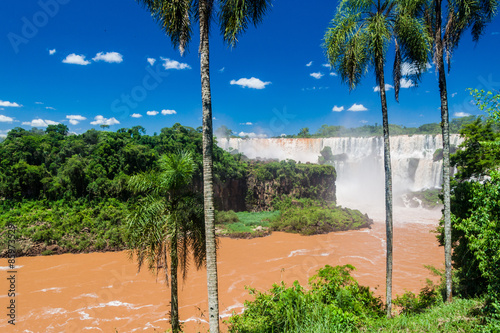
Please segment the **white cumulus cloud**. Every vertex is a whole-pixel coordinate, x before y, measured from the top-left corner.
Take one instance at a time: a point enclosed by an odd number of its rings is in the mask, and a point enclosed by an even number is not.
[[[110,118],[105,118],[101,115],[99,115],[93,118],[96,120],[90,123],[93,125],[105,125],[112,126],[110,125],[120,124],[120,122],[115,118],[114,117]]]
[[[76,125],[81,121],[86,120],[87,118],[80,115],[67,115],[66,118],[69,119],[70,124],[75,125]]]
[[[163,65],[166,70],[171,69],[181,70],[184,69],[191,69],[191,68],[188,64],[184,63],[181,63],[175,60],[172,60],[168,58],[165,58],[161,57],[161,58],[164,62],[164,64]]]
[[[456,117],[466,117],[471,115],[471,114],[464,112],[455,112],[454,115]]]
[[[265,134],[259,134],[252,132],[240,132],[238,135],[241,137],[246,137],[248,136],[250,138],[265,138],[269,137]]]
[[[160,113],[157,111],[152,110],[154,111],[149,111],[145,112],[147,113],[147,115],[151,116],[155,116]]]
[[[348,109],[346,110],[349,111],[357,112],[361,111],[367,111],[368,109],[361,104],[357,104],[355,103]]]
[[[38,118],[39,119],[34,119],[30,122],[22,122],[22,125],[26,125],[34,127],[46,127],[50,125],[56,125],[60,123],[50,120],[45,120]]]
[[[52,55],[56,53],[56,49],[51,49],[50,51],[49,49],[49,54]]]
[[[116,52],[109,52],[103,53],[105,52],[100,52],[96,54],[96,56],[91,60],[98,61],[103,61],[109,63],[119,63],[123,62],[123,57],[120,53]]]
[[[240,80],[231,80],[230,83],[232,85],[237,85],[254,89],[263,89],[267,86],[265,85],[271,84],[271,82],[264,82],[257,78],[253,77],[249,78],[251,79],[243,78],[238,79]]]
[[[413,81],[412,80],[403,78],[403,79],[400,80],[400,87],[403,88],[407,88],[414,87],[415,85]]]
[[[319,79],[325,75],[320,72],[313,72],[315,73],[310,73],[310,76],[316,78],[314,79]]]
[[[385,91],[387,91],[394,88],[393,86],[389,84],[385,84]],[[379,86],[375,86],[374,88],[373,86],[373,90],[374,92],[378,92],[380,91],[380,87]]]
[[[178,113],[174,110],[171,110],[165,109],[161,111],[162,115],[171,115],[176,114]]]
[[[10,117],[2,115],[0,115],[0,122],[12,122],[14,119]]]
[[[23,106],[17,103],[8,101],[4,101],[0,100],[0,107],[19,107]]]
[[[61,62],[69,64],[86,65],[90,64],[90,61],[86,60],[84,55],[77,55],[74,53],[73,53],[69,55]]]
[[[156,59],[154,58],[147,58],[147,61],[152,67],[156,61]]]
[[[136,118],[141,118],[142,116],[142,115],[137,113],[133,113],[131,116],[131,117]]]
[[[313,61],[311,61],[305,65],[307,66],[305,67],[310,67],[313,63]]]
[[[344,110],[344,107],[343,106],[339,107],[336,105],[332,108],[332,112],[340,112]]]
[[[331,73],[328,75],[333,76],[338,76],[338,74],[333,72],[329,72]]]

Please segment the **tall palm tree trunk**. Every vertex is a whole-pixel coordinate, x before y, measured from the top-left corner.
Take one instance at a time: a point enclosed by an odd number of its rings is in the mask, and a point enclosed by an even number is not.
[[[209,16],[207,2],[206,0],[199,0],[200,47],[199,49],[200,57],[202,96],[203,128],[203,173],[204,195],[205,228],[206,236],[206,249],[207,279],[210,333],[219,333],[219,315],[216,247],[214,215],[213,169],[213,139],[212,116],[209,63],[209,29],[208,24]]]
[[[171,271],[170,275],[171,297],[171,320],[172,332],[175,333],[180,332],[180,328],[178,308],[178,280],[177,276],[178,266],[177,240],[177,231],[174,237],[172,237],[170,247]]]
[[[435,49],[435,60],[438,72],[439,87],[441,102],[441,121],[443,145],[443,181],[444,203],[444,230],[445,264],[446,292],[446,302],[452,302],[452,261],[451,254],[452,250],[451,245],[451,222],[450,199],[450,152],[449,121],[446,78],[444,60],[442,35],[441,0],[435,1],[436,22]]]
[[[393,259],[393,227],[392,194],[392,176],[390,152],[390,146],[389,125],[384,76],[383,61],[379,60],[377,68],[381,100],[383,121],[384,151],[385,188],[386,232],[386,243],[387,247],[386,262],[386,314],[389,319],[392,315],[392,281]]]

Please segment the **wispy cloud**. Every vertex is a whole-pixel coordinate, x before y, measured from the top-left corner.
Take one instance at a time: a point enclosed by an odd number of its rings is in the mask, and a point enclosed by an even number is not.
[[[269,137],[265,134],[258,134],[254,132],[240,132],[238,135],[241,137],[258,138],[266,138]]]
[[[9,123],[14,121],[14,119],[10,117],[4,115],[0,115],[0,122],[9,122]]]
[[[243,78],[238,79],[240,80],[231,80],[230,83],[232,85],[238,85],[242,87],[245,87],[255,89],[263,89],[268,85],[272,83],[270,82],[264,82],[257,78],[253,77],[249,78],[251,79]]]
[[[90,61],[86,60],[84,55],[77,55],[74,53],[73,53],[69,55],[61,62],[69,64],[86,65],[90,64]]]
[[[471,114],[464,112],[455,112],[454,115],[456,117],[466,117],[471,115]]]
[[[325,75],[320,72],[313,72],[315,73],[310,73],[310,76],[316,79],[319,79]]]
[[[17,103],[8,101],[4,101],[0,100],[0,107],[19,107],[23,106]]]
[[[452,98],[456,96],[457,94],[457,92],[455,92],[451,94]]]
[[[225,67],[223,67],[217,71],[221,72],[219,73],[223,73],[225,71]]]
[[[35,104],[41,105],[45,104],[42,102],[35,102]]]
[[[385,91],[387,91],[394,88],[393,86],[389,84],[385,84]],[[373,86],[373,90],[374,92],[378,92],[380,91],[380,87],[379,86],[375,86],[374,88]]]
[[[338,76],[338,74],[334,72],[330,72],[329,75],[332,76]]]
[[[174,110],[171,110],[165,109],[161,111],[162,115],[173,115],[178,113]]]
[[[408,88],[413,87],[415,86],[414,82],[410,79],[406,79],[404,78],[400,80],[400,87],[403,88]]]
[[[80,115],[67,115],[66,118],[69,119],[70,124],[75,125],[76,125],[81,121],[83,121],[87,119],[87,118]]]
[[[339,106],[335,105],[332,109],[332,112],[340,112],[344,110],[344,106],[337,107]]]
[[[360,120],[360,124],[361,123],[365,124],[369,122],[366,120]]]
[[[326,64],[322,64],[322,66],[327,68],[331,68],[331,65],[328,63],[324,63]]]
[[[188,64],[184,63],[181,63],[175,60],[172,60],[168,58],[164,58],[162,57],[160,58],[164,61],[163,65],[166,70],[171,69],[181,70],[186,69],[191,69],[191,68]]]
[[[152,66],[155,64],[156,60],[155,58],[147,58],[147,62]]]
[[[240,123],[240,125],[246,125],[250,126],[254,124],[251,122],[243,122],[245,123]]]
[[[133,113],[131,116],[131,117],[136,118],[141,118],[142,116],[142,115],[137,113]]]
[[[93,118],[96,119],[92,122],[90,123],[93,125],[106,125],[111,126],[116,124],[120,124],[120,122],[115,118],[114,117],[110,118],[105,118],[101,115],[99,115]]]
[[[45,107],[45,109],[52,110],[57,110],[53,107],[47,106],[49,107]]]
[[[56,49],[51,49],[50,51],[49,49],[49,54],[52,55],[54,55],[56,53]]]
[[[348,109],[346,110],[349,111],[356,112],[363,111],[367,111],[368,109],[361,104],[357,104],[355,103]]]
[[[123,55],[117,52],[109,52],[103,53],[105,52],[100,52],[96,54],[96,55],[92,60],[97,62],[99,61],[103,61],[109,63],[119,63],[123,62]]]
[[[50,125],[56,125],[60,123],[50,120],[45,120],[38,118],[39,119],[34,119],[30,122],[22,122],[22,125],[26,125],[34,127],[46,127]]]
[[[306,67],[308,67],[312,66],[313,62],[314,61],[310,61],[310,62],[306,64]]]
[[[157,111],[152,110],[154,111],[149,111],[145,112],[147,113],[147,115],[151,116],[155,116],[159,114],[159,112]]]

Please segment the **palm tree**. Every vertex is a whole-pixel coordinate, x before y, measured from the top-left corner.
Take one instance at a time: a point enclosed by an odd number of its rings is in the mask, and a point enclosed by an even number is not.
[[[205,224],[206,228],[207,275],[210,331],[214,333],[219,331],[219,316],[216,248],[214,212],[213,175],[213,141],[212,112],[209,61],[209,27],[212,20],[218,23],[225,42],[232,46],[236,44],[238,36],[245,31],[250,23],[256,25],[262,20],[265,13],[271,5],[271,0],[142,0],[136,0],[147,8],[163,30],[170,38],[174,47],[178,47],[182,56],[191,38],[192,30],[192,23],[198,21],[199,25],[200,41],[199,48],[201,76],[203,150],[203,173]]]
[[[130,178],[129,186],[132,191],[146,194],[131,211],[127,219],[128,233],[128,242],[131,257],[136,256],[139,270],[145,262],[149,269],[157,274],[163,269],[168,283],[168,257],[170,261],[171,310],[170,315],[173,332],[180,332],[180,327],[178,311],[178,269],[180,268],[185,279],[187,270],[189,256],[193,255],[194,261],[198,270],[203,265],[205,257],[205,239],[204,234],[203,211],[200,199],[187,189],[191,182],[195,167],[191,153],[179,153],[162,156],[160,160],[160,172],[143,173]]]
[[[486,25],[490,22],[496,13],[498,4],[498,0],[448,0],[444,23],[442,19],[443,0],[428,0],[426,11],[427,28],[433,39],[434,53],[434,63],[438,72],[438,80],[441,103],[441,121],[443,141],[443,182],[444,204],[444,232],[445,254],[446,300],[452,301],[452,278],[451,271],[452,267],[451,248],[451,222],[450,199],[450,151],[449,128],[449,119],[447,93],[446,72],[444,59],[445,55],[449,72],[451,64],[451,56],[458,45],[461,37],[467,29],[471,28],[473,40],[477,43]]]
[[[395,59],[393,71],[394,86],[397,101],[398,97],[403,63],[412,64],[414,80],[418,81],[420,74],[424,69],[428,60],[429,42],[424,26],[423,20],[419,19],[422,2],[418,0],[388,0],[384,1],[360,0],[343,0],[339,5],[336,13],[326,33],[324,46],[330,65],[338,71],[343,82],[347,83],[351,91],[357,86],[369,67],[373,67],[381,99],[383,122],[386,215],[387,258],[386,265],[386,292],[387,316],[391,317],[392,290],[392,184],[388,116],[384,68],[386,60],[386,54],[391,41],[395,40]]]

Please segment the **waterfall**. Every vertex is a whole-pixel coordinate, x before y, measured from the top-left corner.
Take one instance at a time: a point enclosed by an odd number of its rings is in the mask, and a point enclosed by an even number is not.
[[[242,153],[251,159],[277,159],[281,160],[290,159],[304,163],[317,163],[321,150],[327,146],[331,148],[333,154],[339,157],[334,163],[337,173],[337,188],[340,195],[362,197],[368,200],[383,196],[384,180],[383,155],[383,137],[336,137],[334,138],[304,139],[300,138],[294,139],[276,138],[260,139],[223,138],[218,140],[218,145],[227,151],[234,151]],[[402,135],[390,137],[393,184],[393,189],[396,194],[430,188],[440,188],[442,183],[442,160],[434,161],[434,153],[442,147],[442,135]],[[457,146],[463,141],[458,134],[451,134],[450,139],[451,145]]]

